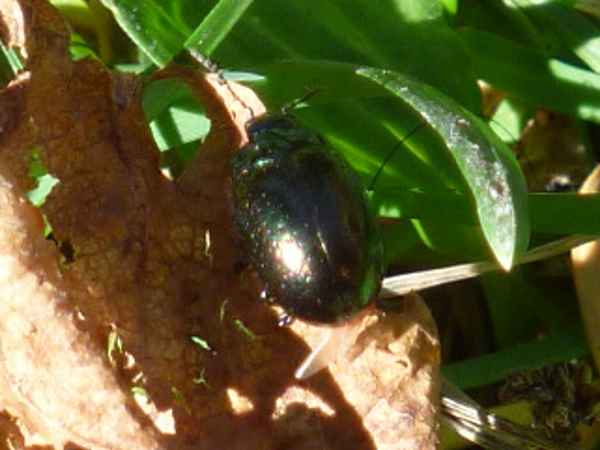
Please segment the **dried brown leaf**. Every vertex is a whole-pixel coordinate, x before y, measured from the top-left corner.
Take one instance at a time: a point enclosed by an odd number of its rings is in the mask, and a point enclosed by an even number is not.
[[[245,143],[244,123],[265,109],[251,90],[208,76],[172,67],[155,77],[176,77],[187,82],[203,104],[213,124],[210,135],[185,173],[175,182],[164,177],[159,170],[158,154],[141,110],[142,79],[110,73],[97,61],[72,62],[67,54],[68,33],[59,15],[43,0],[0,0],[3,41],[19,47],[27,59],[27,72],[0,93],[0,243],[2,264],[0,294],[4,320],[0,324],[0,399],[18,423],[26,445],[49,444],[59,448],[69,442],[84,448],[137,449],[165,448],[174,449],[427,449],[434,448],[439,355],[435,329],[425,306],[416,298],[407,300],[404,314],[371,315],[365,319],[356,358],[339,360],[331,370],[299,384],[293,372],[309,350],[308,343],[316,331],[308,325],[278,328],[275,311],[255,300],[260,287],[252,273],[237,270],[238,246],[233,236],[228,195],[228,157]],[[31,184],[26,171],[31,149],[37,148],[50,173],[60,180],[43,208],[61,248],[72,248],[72,258],[61,260],[57,246],[42,238],[40,213],[22,199]],[[124,350],[107,349],[109,337],[118,336]],[[193,335],[205,341],[213,351],[207,351],[191,341]]]
[[[592,354],[597,369],[600,368],[600,305],[599,301],[600,297],[600,241],[596,240],[574,248],[571,253],[572,270],[576,288],[581,315],[586,333],[588,345]],[[600,189],[600,166],[596,166],[586,179],[580,189],[581,194],[597,193]]]
[[[534,192],[542,192],[551,188],[579,186],[593,167],[593,160],[591,153],[582,137],[580,126],[574,118],[540,109],[528,123],[515,149],[516,154],[527,181],[529,189]]]

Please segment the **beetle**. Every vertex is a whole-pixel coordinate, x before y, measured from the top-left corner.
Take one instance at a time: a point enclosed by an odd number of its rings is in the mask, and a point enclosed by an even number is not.
[[[311,323],[333,325],[345,323],[373,302],[379,291],[383,274],[383,244],[377,225],[367,206],[366,192],[356,174],[345,159],[329,147],[319,134],[300,125],[292,115],[286,112],[258,116],[246,125],[249,141],[231,160],[234,210],[233,218],[253,266],[266,286],[267,295],[290,315]]]
[[[366,191],[345,159],[330,149],[319,134],[300,125],[289,113],[262,115],[246,124],[249,141],[232,159],[233,218],[253,266],[265,284],[267,294],[289,314],[312,323],[328,325],[321,341],[297,369],[296,378],[305,379],[327,366],[338,354],[341,346],[351,344],[357,327],[351,323],[353,318],[373,303],[380,292],[384,271],[382,238],[374,218],[367,206]],[[516,438],[520,448],[532,442],[544,444],[544,448],[556,448],[529,430],[492,418],[478,405],[444,382],[443,414],[450,419],[450,425],[461,435],[486,445],[489,441],[507,443],[506,448],[513,449]],[[454,280],[474,276],[470,269],[454,275]]]

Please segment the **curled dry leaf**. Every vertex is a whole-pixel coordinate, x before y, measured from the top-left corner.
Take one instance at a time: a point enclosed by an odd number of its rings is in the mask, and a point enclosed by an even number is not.
[[[581,184],[593,167],[593,160],[582,136],[580,126],[577,121],[570,117],[545,110],[538,110],[533,118],[529,120],[515,148],[515,152],[526,178],[529,190],[535,192],[566,190]]]
[[[587,336],[587,342],[591,352],[597,369],[600,369],[600,241],[593,241],[574,248],[571,252],[572,269],[582,318]],[[600,191],[600,164],[590,174],[582,185],[579,192],[583,194],[596,193]]]
[[[406,300],[404,313],[367,316],[353,360],[342,358],[329,370],[301,383],[292,376],[318,330],[299,323],[290,328],[278,328],[276,312],[256,300],[260,287],[251,272],[238,270],[239,251],[232,233],[228,195],[228,157],[245,143],[244,122],[265,109],[249,89],[223,82],[218,77],[172,68],[155,77],[177,77],[187,82],[204,105],[214,127],[186,172],[175,182],[164,177],[159,170],[158,151],[149,133],[140,105],[143,80],[112,74],[96,61],[71,62],[67,50],[69,35],[58,13],[43,0],[0,0],[2,40],[26,57],[26,72],[0,93],[0,309],[0,403],[6,411],[0,424],[8,448],[38,445],[117,449],[430,449],[435,447],[435,406],[438,399],[439,350],[434,327],[425,305],[417,298]],[[35,148],[49,172],[60,180],[43,207],[58,245],[43,239],[41,213],[25,202],[23,193],[32,186],[26,167]]]

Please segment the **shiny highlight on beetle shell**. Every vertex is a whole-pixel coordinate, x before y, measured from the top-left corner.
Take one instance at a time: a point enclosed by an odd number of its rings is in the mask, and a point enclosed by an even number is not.
[[[232,164],[234,219],[252,263],[266,286],[269,295],[291,315],[310,322],[333,324],[346,321],[369,304],[379,291],[383,268],[383,250],[379,232],[367,208],[366,194],[358,177],[342,157],[327,147],[319,135],[298,125],[290,115],[262,116],[247,126],[250,142],[233,157]]]

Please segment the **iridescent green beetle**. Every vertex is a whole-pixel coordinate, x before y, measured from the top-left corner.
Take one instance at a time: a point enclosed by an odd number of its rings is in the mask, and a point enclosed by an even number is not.
[[[383,246],[377,226],[367,207],[366,192],[357,176],[347,162],[330,148],[318,134],[299,125],[291,115],[282,113],[277,115],[264,115],[250,122],[246,127],[250,142],[236,154],[232,161],[234,220],[249,255],[250,261],[266,286],[268,295],[290,315],[309,322],[324,324],[342,324],[368,306],[376,297],[380,289],[383,272]]]

